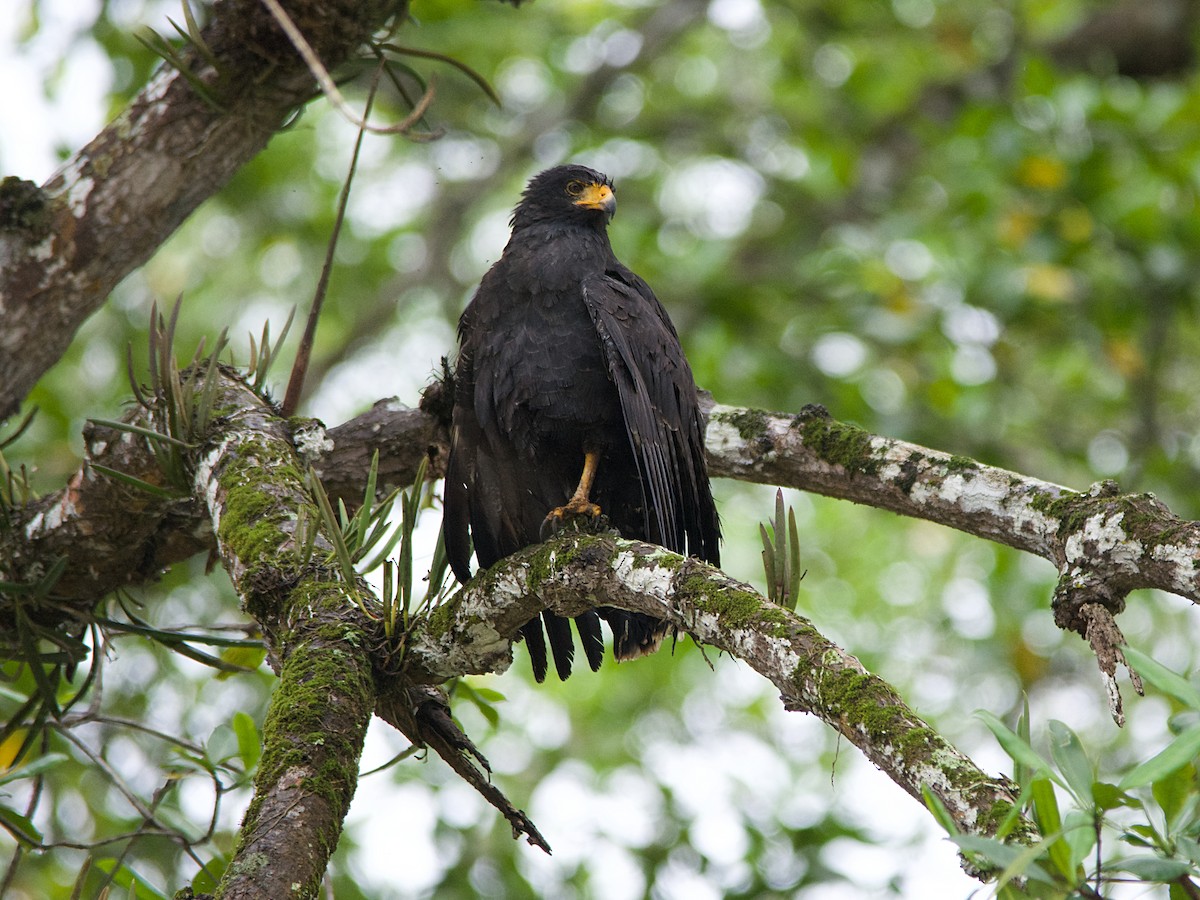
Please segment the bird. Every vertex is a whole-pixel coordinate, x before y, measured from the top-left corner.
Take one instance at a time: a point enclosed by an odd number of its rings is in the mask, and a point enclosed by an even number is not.
[[[454,373],[450,447],[444,493],[443,538],[452,572],[463,585],[471,580],[471,548],[483,569],[574,522],[597,522],[601,516],[624,538],[648,541],[719,566],[720,524],[706,468],[703,419],[693,375],[669,315],[645,281],[616,259],[606,228],[617,207],[612,179],[582,165],[562,165],[542,171],[529,181],[510,219],[511,235],[499,259],[488,269],[458,323],[459,352]],[[631,659],[656,651],[667,631],[665,623],[643,614],[602,607],[574,618],[586,658],[593,672],[604,659],[600,617],[612,628],[615,659]],[[559,679],[571,673],[574,649],[569,620],[547,610],[520,628],[538,683],[549,671],[543,625]]]

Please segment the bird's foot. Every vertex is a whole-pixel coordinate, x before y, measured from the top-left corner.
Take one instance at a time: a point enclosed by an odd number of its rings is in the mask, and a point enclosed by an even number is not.
[[[599,506],[583,498],[573,497],[565,505],[552,509],[546,516],[541,526],[540,533],[541,540],[545,540],[560,532],[568,523],[583,520],[589,525],[594,525],[599,519],[601,515],[601,510]]]

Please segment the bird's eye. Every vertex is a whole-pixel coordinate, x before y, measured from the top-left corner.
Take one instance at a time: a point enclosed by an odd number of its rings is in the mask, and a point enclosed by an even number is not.
[[[572,196],[578,196],[584,191],[584,183],[574,180],[568,183],[566,187],[566,192]]]

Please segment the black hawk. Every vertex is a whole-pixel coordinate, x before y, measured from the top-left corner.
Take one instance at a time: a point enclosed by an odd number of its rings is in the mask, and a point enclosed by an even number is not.
[[[479,565],[484,568],[551,533],[568,518],[605,516],[622,537],[645,540],[719,564],[719,524],[706,470],[702,421],[693,377],[668,314],[645,282],[616,259],[605,230],[617,206],[611,179],[588,168],[569,164],[544,171],[530,181],[511,219],[512,234],[500,259],[490,268],[461,317],[443,528],[449,562],[459,582],[469,581],[472,538]],[[657,649],[667,628],[653,617],[602,607],[574,619],[591,669],[598,669],[604,652],[599,616],[613,628],[616,659],[634,658]],[[575,648],[568,620],[547,611],[542,616],[558,676],[567,679]],[[548,668],[541,621],[534,619],[521,629],[539,683]]]

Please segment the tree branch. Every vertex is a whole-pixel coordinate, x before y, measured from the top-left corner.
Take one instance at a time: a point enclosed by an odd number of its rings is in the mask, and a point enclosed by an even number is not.
[[[895,691],[802,618],[778,606],[713,567],[648,544],[605,535],[566,534],[501,561],[437,609],[429,621],[410,635],[405,665],[411,677],[439,680],[462,674],[504,671],[511,661],[511,642],[521,625],[547,607],[566,617],[603,605],[644,613],[668,622],[697,640],[741,659],[775,685],[787,710],[813,713],[844,735],[889,777],[920,802],[924,786],[937,796],[962,832],[991,836],[1015,806],[1016,789],[1006,778],[987,776],[911,711]],[[1034,836],[1034,825],[1022,819],[1009,838],[1025,842]]]
[[[201,202],[223,187],[237,170],[261,150],[298,107],[313,95],[314,79],[305,64],[258,0],[225,0],[214,5],[214,21],[202,34],[215,65],[193,47],[181,50],[187,72],[164,66],[120,115],[41,187],[12,178],[0,185],[0,421],[13,414],[39,377],[62,356],[81,323],[105,301],[109,293],[126,274],[144,263]],[[329,68],[340,64],[383,23],[406,6],[393,0],[327,2],[292,0],[289,12]]]
[[[239,410],[237,415],[223,418],[193,463],[195,496],[203,498],[223,561],[247,611],[261,624],[281,680],[272,696],[263,731],[263,750],[254,784],[255,794],[242,822],[234,854],[218,889],[218,897],[241,900],[317,896],[321,880],[336,844],[358,779],[358,763],[376,695],[369,644],[375,626],[355,605],[355,585],[347,585],[317,552],[305,560],[296,530],[300,511],[308,523],[320,522],[289,435],[278,418],[245,385],[222,376],[215,408]]]
[[[222,898],[315,897],[358,781],[358,766],[367,724],[374,711],[419,745],[428,744],[536,845],[550,849],[531,821],[469,763],[472,755],[486,767],[486,761],[448,715],[448,705],[435,688],[415,685],[392,668],[379,623],[364,610],[379,605],[364,583],[347,584],[338,568],[324,562],[331,545],[326,536],[316,536],[316,552],[304,556],[309,537],[295,533],[299,522],[317,523],[321,519],[303,478],[303,468],[283,421],[245,385],[221,373],[215,408],[239,410],[237,415],[224,417],[194,463],[194,495],[203,497],[222,560],[246,609],[262,626],[279,678],[264,725],[263,748],[252,801],[243,820],[234,854],[217,894]]]
[[[1082,632],[1088,623],[1076,613],[1079,605],[1097,598],[1116,613],[1129,590],[1156,587],[1200,604],[1200,523],[1180,519],[1149,494],[1120,494],[1113,482],[1104,482],[1085,493],[936,450],[877,435],[833,419],[818,406],[793,415],[718,406],[709,415],[706,439],[710,474],[744,481],[791,487],[931,521],[1030,552],[1049,560],[1061,572],[1064,595],[1055,612],[1061,626]],[[87,611],[115,586],[147,580],[162,568],[210,545],[207,524],[186,500],[166,501],[146,496],[98,476],[85,465],[66,488],[12,513],[14,528],[0,534],[0,580],[23,582],[48,569],[60,555],[69,559],[57,593],[66,610]],[[380,452],[380,488],[410,484],[421,459],[431,459],[433,477],[446,457],[447,434],[434,415],[384,399],[363,415],[328,431],[314,420],[300,443],[332,495],[357,503],[373,451]],[[153,481],[154,460],[144,440],[94,425],[87,431],[87,459]],[[104,510],[125,509],[121,517],[105,517]],[[1092,588],[1074,599],[1070,589]],[[0,623],[4,618],[4,600],[0,596]]]
[[[931,521],[1041,556],[1054,564],[1068,585],[1088,579],[1105,584],[1105,604],[1116,611],[1130,589],[1158,588],[1200,603],[1200,523],[1181,519],[1150,494],[1121,494],[1115,482],[1101,482],[1084,493],[962,457],[881,436],[835,420],[821,407],[808,407],[796,416],[717,406],[710,415],[706,439],[711,472],[715,475],[800,489]],[[1079,630],[1086,625],[1067,611],[1055,616],[1061,627]]]

